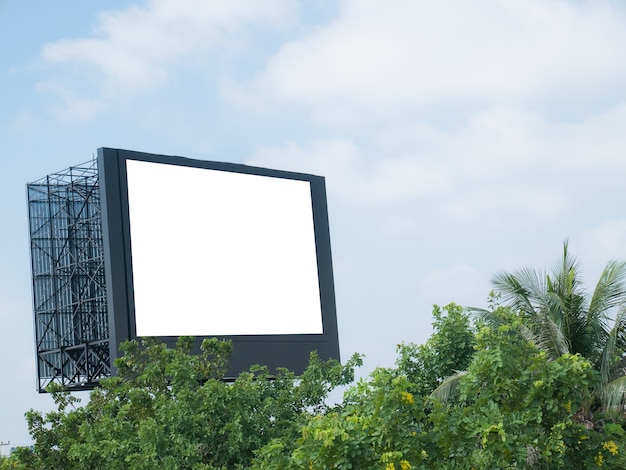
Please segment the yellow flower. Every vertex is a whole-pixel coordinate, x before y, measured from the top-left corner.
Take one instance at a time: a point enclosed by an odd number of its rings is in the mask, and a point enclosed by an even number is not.
[[[617,455],[618,453],[618,447],[614,441],[608,441],[603,443],[602,447],[606,450],[611,454],[613,455]]]
[[[594,458],[594,460],[598,466],[602,466],[603,464],[604,459],[603,455],[599,452]]]
[[[411,393],[404,391],[402,392],[401,393],[401,398],[402,402],[403,402],[410,405],[414,404],[415,402],[413,395]]]
[[[401,470],[411,470],[412,468],[411,464],[407,461],[405,460],[401,460],[400,463]]]
[[[571,413],[572,406],[572,402],[570,399],[568,402],[564,404],[564,406],[567,412],[570,413]]]
[[[389,463],[387,463],[387,466],[386,464],[385,470],[395,470],[395,466],[393,462]]]

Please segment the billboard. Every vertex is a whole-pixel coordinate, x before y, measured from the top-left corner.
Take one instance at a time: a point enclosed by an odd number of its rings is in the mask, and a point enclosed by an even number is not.
[[[285,367],[299,374],[306,366],[310,352],[316,349],[322,358],[339,358],[339,352],[325,184],[324,177],[230,163],[204,161],[101,147],[98,156],[111,357],[116,358],[120,341],[142,337],[157,337],[171,344],[179,336],[195,336],[199,345],[204,337],[216,337],[233,340],[229,377],[258,363],[274,368]]]

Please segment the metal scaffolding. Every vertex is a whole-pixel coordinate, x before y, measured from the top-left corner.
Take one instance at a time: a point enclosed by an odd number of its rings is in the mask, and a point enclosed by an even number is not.
[[[35,337],[36,344],[38,389],[42,393],[52,381],[73,390],[92,388],[100,379],[111,375],[101,212],[97,163],[96,159],[27,184],[34,309]]]

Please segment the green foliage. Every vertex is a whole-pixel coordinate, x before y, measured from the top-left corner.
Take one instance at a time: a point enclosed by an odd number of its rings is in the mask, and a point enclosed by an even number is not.
[[[470,315],[459,305],[452,303],[442,308],[436,305],[433,308],[433,333],[426,343],[421,345],[409,344],[400,344],[397,349],[398,356],[396,363],[398,373],[406,376],[413,383],[412,390],[415,394],[427,396],[447,378],[457,372],[466,370],[469,365],[474,353],[475,331],[472,325]]]
[[[561,259],[555,265],[551,272],[522,268],[512,273],[504,272],[498,274],[493,282],[503,301],[523,318],[533,341],[554,360],[565,353],[579,354],[588,359],[599,373],[599,379],[595,386],[596,408],[619,410],[626,402],[626,381],[624,374],[626,363],[626,312],[624,308],[626,300],[626,263],[611,261],[606,265],[591,295],[587,294],[582,284],[580,264],[569,252],[567,242],[565,242]]]
[[[32,452],[29,448],[21,447],[17,447],[10,457],[0,457],[0,470],[27,470],[43,468],[39,460],[35,458]]]
[[[315,469],[363,469],[394,464],[400,465],[426,458],[413,446],[417,433],[421,434],[422,422],[425,415],[421,398],[413,395],[409,390],[411,385],[406,378],[386,369],[376,369],[367,381],[361,380],[346,392],[343,405],[329,413],[312,417],[302,429],[300,438],[295,442],[276,440],[261,450],[255,468],[274,469],[298,468]]]
[[[313,353],[308,368],[299,378],[282,369],[272,381],[265,367],[255,367],[228,384],[220,380],[230,351],[230,343],[206,340],[199,356],[190,355],[191,339],[182,337],[174,350],[154,341],[125,343],[125,355],[116,362],[120,375],[102,382],[86,406],[78,407],[75,398],[59,388],[50,388],[58,410],[44,415],[32,410],[26,415],[35,448],[22,450],[0,463],[0,469],[238,469],[373,469],[396,470],[439,469],[497,469],[626,468],[626,422],[623,414],[588,413],[602,375],[588,357],[570,352],[553,356],[529,335],[528,319],[505,306],[482,312],[485,319],[478,330],[462,307],[452,304],[433,310],[434,333],[424,346],[400,345],[395,368],[376,368],[369,376],[354,383],[354,369],[362,363],[357,354],[343,366],[334,361],[323,362]],[[449,373],[464,368],[464,374],[456,376],[456,391],[445,402],[431,392]],[[331,389],[348,384],[342,403],[329,406],[326,401]]]
[[[477,351],[467,373],[460,381],[458,402],[447,406],[439,403],[431,415],[434,431],[438,433],[437,450],[444,461],[454,463],[450,468],[463,468],[462,464],[470,462],[477,468],[525,467],[528,462],[536,462],[554,468],[562,468],[563,454],[566,450],[561,435],[562,430],[574,426],[571,409],[576,409],[589,399],[589,386],[594,380],[590,363],[579,356],[565,355],[554,361],[547,360],[546,354],[520,336],[521,323],[513,321],[496,328],[484,328],[477,336]],[[509,315],[504,311],[500,315]]]
[[[397,370],[376,369],[367,380],[362,380],[348,389],[341,405],[325,414],[311,417],[296,441],[277,438],[258,452],[253,468],[272,469],[367,469],[406,470],[411,469],[598,468],[625,468],[623,422],[605,422],[604,428],[590,427],[578,420],[577,410],[583,409],[589,401],[597,375],[589,361],[579,355],[565,354],[554,360],[521,335],[524,325],[510,310],[500,308],[492,314],[500,318],[500,326],[482,328],[475,338],[475,352],[465,375],[460,378],[456,398],[445,403],[427,395],[418,396],[412,392],[419,386]],[[420,379],[416,369],[413,377]]]
[[[310,413],[319,414],[326,410],[325,400],[332,389],[352,381],[355,367],[361,364],[360,356],[354,356],[344,367],[335,361],[322,362],[314,353],[304,374],[296,379],[291,372],[282,369],[272,381],[267,369],[261,366],[240,375],[231,385],[220,380],[231,349],[230,343],[205,339],[200,356],[188,354],[192,343],[189,338],[181,338],[175,349],[169,349],[163,344],[147,339],[142,345],[131,341],[124,345],[125,355],[116,362],[120,376],[103,381],[102,386],[92,392],[89,403],[85,407],[73,408],[75,399],[66,392],[57,389],[51,390],[59,410],[45,415],[31,410],[27,415],[29,429],[35,441],[34,450],[20,457],[19,462],[29,462],[29,468],[98,469],[189,469],[246,468],[250,466],[256,450],[274,439],[296,440]]]

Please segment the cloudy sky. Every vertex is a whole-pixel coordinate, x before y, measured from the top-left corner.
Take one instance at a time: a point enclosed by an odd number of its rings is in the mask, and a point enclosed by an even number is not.
[[[397,342],[423,342],[431,332],[431,304],[485,306],[492,276],[499,270],[552,265],[567,237],[591,285],[608,259],[626,259],[626,4],[620,1],[464,0],[334,0],[112,0],[101,2],[0,0],[0,204],[2,217],[0,269],[0,442],[30,443],[23,415],[28,408],[50,409],[49,397],[36,394],[25,183],[90,159],[98,147],[110,147],[314,173],[325,176],[327,182],[341,349],[344,358],[357,351],[366,354],[365,373],[378,365],[392,365]]]

